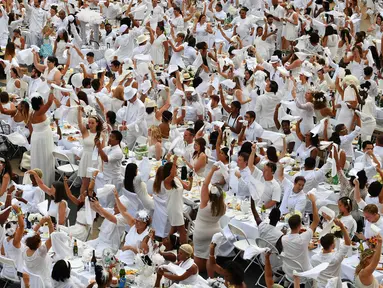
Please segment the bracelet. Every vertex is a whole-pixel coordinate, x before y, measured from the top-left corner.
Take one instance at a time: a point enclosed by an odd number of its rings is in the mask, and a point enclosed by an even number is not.
[[[209,255],[209,257],[215,258],[215,256],[213,255]]]

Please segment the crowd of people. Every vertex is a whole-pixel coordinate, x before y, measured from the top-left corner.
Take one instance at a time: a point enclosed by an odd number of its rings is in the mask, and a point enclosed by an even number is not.
[[[91,0],[43,0],[23,1],[3,0],[0,5],[0,45],[4,55],[0,62],[6,85],[0,92],[0,116],[2,132],[14,136],[2,138],[7,148],[0,158],[1,189],[0,242],[2,258],[13,259],[15,265],[3,264],[1,278],[17,276],[25,287],[37,288],[36,275],[49,287],[111,287],[115,274],[107,267],[96,265],[94,278],[88,286],[71,273],[71,258],[60,250],[55,242],[68,235],[92,248],[99,259],[109,250],[126,265],[135,265],[137,255],[145,255],[150,259],[159,254],[185,271],[179,275],[165,265],[156,268],[152,286],[159,287],[165,283],[219,287],[244,287],[261,283],[268,287],[293,286],[342,287],[344,258],[357,249],[359,254],[347,280],[356,287],[383,287],[375,271],[380,263],[383,225],[383,135],[380,129],[382,73],[383,3],[379,1],[281,0],[131,0],[118,2]],[[236,210],[245,210],[251,207],[244,215],[258,238],[250,239],[241,256],[260,248],[259,257],[245,269],[233,257],[239,251],[235,245],[239,228],[232,221]],[[23,148],[22,162],[27,170],[22,184],[16,180],[10,160],[14,146]],[[297,276],[296,272],[308,271],[323,263],[329,263],[314,279]],[[65,171],[58,169],[64,158],[70,162]],[[250,274],[262,275],[256,283],[250,283]],[[184,199],[197,192],[193,203]],[[50,205],[42,209],[47,198]]]

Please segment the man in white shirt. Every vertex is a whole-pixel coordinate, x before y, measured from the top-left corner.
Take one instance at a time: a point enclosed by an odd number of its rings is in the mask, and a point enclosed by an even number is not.
[[[306,231],[300,234],[301,229],[302,225],[302,221],[301,217],[297,213],[289,218],[288,223],[292,233],[286,235],[282,237],[282,241],[283,251],[282,255],[287,258],[295,261],[301,265],[299,267],[292,265],[288,265],[284,262],[282,266],[283,271],[292,279],[293,277],[293,270],[301,269],[302,266],[304,272],[312,268],[310,261],[308,246],[319,223],[319,217],[317,207],[315,203],[315,198],[314,194],[308,194],[307,196],[312,204],[313,217],[313,221]]]
[[[214,5],[215,1],[210,1],[209,8],[208,6],[209,11],[213,13],[213,18],[220,22],[220,24],[224,24],[224,20],[226,19],[227,15],[223,10],[223,8],[222,4],[218,2],[215,6],[215,8],[213,8],[213,3]]]
[[[274,174],[277,168],[275,163],[271,162],[266,163],[262,171],[250,162],[254,159],[253,155],[249,160],[249,167],[252,177],[259,181],[263,184],[263,187],[257,185],[256,189],[263,189],[263,191],[260,191],[261,197],[259,203],[260,206],[263,206],[267,209],[271,208],[281,201],[281,188],[278,182],[274,178]],[[255,153],[255,149],[252,149],[251,154]]]
[[[116,186],[118,192],[122,184],[123,176],[121,172],[121,163],[124,156],[122,151],[120,145],[122,138],[121,132],[115,130],[110,133],[107,147],[102,147],[100,139],[95,139],[95,146],[97,147],[99,155],[103,163],[103,172],[98,174],[95,180],[95,192],[99,188],[103,187],[107,184],[112,184]],[[101,198],[99,197],[100,204],[104,207],[113,207],[113,193],[110,193]]]
[[[209,122],[218,121],[222,121],[222,110],[220,106],[219,108],[219,103],[220,97],[216,95],[213,95],[209,98],[211,98],[210,106],[211,110],[210,108],[207,113],[209,118]]]
[[[375,155],[381,159],[383,159],[383,135],[378,135],[380,136],[377,136],[376,140],[376,144],[373,150],[374,155]]]
[[[374,146],[372,142],[370,141],[364,141],[362,145],[362,147],[364,155],[359,156],[355,159],[355,163],[362,163],[365,171],[366,171],[366,176],[370,179],[376,174],[376,170],[375,167],[380,168],[381,159],[375,156],[373,152]]]
[[[278,32],[277,28],[273,23],[273,19],[274,21],[273,15],[269,14],[268,16],[267,14],[267,21],[263,29],[264,33],[261,39],[267,43],[269,47],[267,47],[268,49],[268,54],[270,58],[273,54],[276,48],[276,35]]]
[[[56,29],[56,31],[58,31],[62,29],[67,30],[68,28],[68,20],[66,16],[66,14],[64,10],[60,10],[59,12],[59,16],[55,21],[54,23],[53,23]]]
[[[81,63],[80,66],[81,67],[84,74],[84,78],[91,78],[93,79],[95,74],[96,74],[99,69],[99,68],[98,64],[94,61],[94,53],[92,52],[88,52],[86,55],[86,59],[79,49],[74,45],[73,47],[74,47],[79,54],[80,57],[85,60],[85,63]]]
[[[238,137],[238,142],[241,143],[245,140],[251,142],[260,141],[264,130],[261,125],[258,124],[255,120],[255,112],[253,111],[247,111],[244,117],[245,121],[247,121],[247,125],[244,124]]]
[[[285,9],[281,6],[279,4],[279,0],[272,0],[272,4],[269,8],[269,15],[272,15],[274,19],[273,23],[275,24],[276,28],[277,30],[278,28],[277,35],[277,49],[280,49],[281,45],[281,40],[283,27],[283,23],[280,19],[284,17]]]
[[[331,279],[337,277],[338,279],[337,285],[333,288],[342,288],[341,275],[340,276],[341,268],[341,264],[347,253],[350,247],[351,243],[350,237],[348,232],[344,225],[339,219],[335,218],[334,222],[339,228],[340,226],[344,239],[344,245],[341,245],[339,249],[335,252],[333,252],[335,247],[335,239],[334,234],[330,233],[325,235],[320,239],[320,243],[323,249],[320,253],[313,255],[311,259],[311,263],[313,267],[317,266],[322,263],[329,263],[328,267],[320,273],[317,279],[317,288],[323,288],[327,287],[327,282]]]
[[[303,215],[305,211],[306,205],[306,195],[303,190],[306,181],[304,177],[300,176],[294,179],[294,184],[289,180],[283,176],[284,169],[280,169],[280,177],[283,189],[283,198],[281,203],[280,208],[282,215],[284,215],[291,212],[298,211]]]
[[[278,95],[278,84],[274,81],[266,81],[265,94],[258,96],[256,102],[255,111],[257,120],[261,127],[267,130],[277,131],[275,126],[274,117],[273,118],[276,105],[281,102],[281,98],[279,93]]]
[[[192,156],[194,152],[194,142],[195,132],[193,128],[187,128],[184,132],[183,138],[185,146],[185,150],[184,157],[187,162],[191,162]]]
[[[282,250],[282,245],[281,240],[284,233],[278,228],[276,226],[280,219],[281,213],[279,209],[275,206],[270,212],[269,217],[269,224],[267,221],[263,221],[257,212],[254,201],[251,197],[251,207],[252,213],[257,224],[258,225],[259,237],[260,238],[267,241],[273,245],[281,254]],[[272,267],[280,267],[282,263],[280,259],[275,254],[270,258]],[[261,260],[264,264],[264,254],[261,254]]]
[[[238,179],[237,196],[241,197],[242,198],[251,196],[249,190],[248,184],[251,179],[251,174],[250,170],[248,166],[249,157],[249,153],[241,152],[238,157],[237,161],[237,165],[239,169],[235,171],[235,175]]]
[[[29,13],[29,44],[31,45],[35,45],[41,47],[42,43],[42,30],[45,24],[47,19],[47,15],[45,11],[41,8],[41,4],[42,0],[34,0],[34,6],[29,5],[28,1],[24,0],[24,6],[26,9],[27,13]]]
[[[38,89],[42,83],[42,81],[40,77],[41,76],[41,72],[39,71],[34,67],[33,66],[30,76],[24,75],[22,76],[22,80],[28,83],[28,88],[27,95],[25,96],[30,97],[33,93],[37,92]],[[20,76],[21,74],[21,68],[20,70],[18,66],[17,69],[19,73]],[[19,95],[22,97],[25,95]]]
[[[184,120],[186,122],[191,121],[195,122],[198,120],[203,120],[203,114],[204,108],[201,104],[198,99],[198,95],[194,89],[194,88],[189,86],[185,88],[185,92],[186,100],[185,102],[186,108]]]
[[[138,98],[136,89],[129,86],[124,89],[124,98],[127,102],[127,106],[120,108],[117,112],[117,121],[122,123],[121,131],[126,131],[126,136],[124,141],[131,150],[135,143],[137,138],[146,134],[147,132],[147,126],[145,118],[145,106],[142,101]]]
[[[100,8],[100,13],[108,20],[115,20],[119,13],[119,8],[117,5],[111,4],[109,0],[107,0],[103,3],[101,3],[99,4]]]
[[[246,7],[242,7],[239,13],[241,15],[235,18],[234,18],[231,24],[234,28],[233,27],[234,31],[233,36],[238,35],[241,39],[243,43],[244,46],[251,45],[251,40],[254,33],[254,27],[250,18],[247,17],[247,13],[248,9]]]

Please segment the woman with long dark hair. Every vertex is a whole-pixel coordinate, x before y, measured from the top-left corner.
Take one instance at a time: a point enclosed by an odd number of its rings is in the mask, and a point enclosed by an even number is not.
[[[57,56],[58,62],[59,64],[64,65],[68,59],[64,58],[64,52],[67,47],[67,45],[69,42],[68,32],[66,30],[62,29],[61,29],[57,32],[57,36],[55,42],[54,41],[53,54],[56,58]]]
[[[197,175],[203,177],[205,172],[205,168],[207,164],[208,159],[205,153],[206,147],[206,142],[204,138],[196,138],[194,142],[194,153],[193,153],[191,161],[189,162],[184,158],[186,157],[182,157],[182,159],[188,167],[192,170],[194,170]]]
[[[12,177],[13,173],[12,172],[12,168],[9,160],[0,157],[0,179],[1,185],[0,196],[0,200],[1,202],[5,202],[6,196],[6,192],[13,184]]]
[[[186,232],[184,219],[183,214],[183,186],[181,182],[177,179],[177,161],[178,157],[174,155],[173,162],[167,162],[163,167],[163,169],[158,169],[157,173],[156,178],[153,185],[153,192],[157,194],[163,195],[163,197],[167,197],[166,203],[167,207],[167,214],[170,224],[171,228],[169,234],[179,233],[181,243],[187,243],[187,236]]]
[[[26,173],[33,175],[38,185],[46,194],[50,196],[51,199],[48,211],[48,215],[53,218],[58,225],[66,225],[66,220],[69,214],[70,210],[67,203],[66,198],[66,193],[65,186],[63,182],[55,181],[48,187],[34,170],[30,170]]]
[[[137,207],[138,209],[143,208],[151,212],[154,208],[154,204],[153,200],[149,195],[147,191],[147,187],[145,182],[143,182],[138,172],[138,166],[134,163],[130,163],[126,166],[125,173],[124,183],[124,188],[122,188],[122,194],[126,196],[130,199],[135,198],[138,200]],[[137,209],[133,210],[129,209],[129,213],[135,215]],[[133,197],[135,193],[137,197]],[[139,207],[142,205],[144,207]]]

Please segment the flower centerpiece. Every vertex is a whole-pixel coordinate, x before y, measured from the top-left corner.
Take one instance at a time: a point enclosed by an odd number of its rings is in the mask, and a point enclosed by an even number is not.
[[[42,218],[42,215],[39,213],[31,213],[30,215],[29,213],[28,220],[31,224],[33,226],[38,223],[39,223]]]
[[[377,245],[378,241],[376,236],[373,236],[373,237],[366,239],[366,242],[371,249],[375,249],[376,245]]]
[[[340,227],[334,224],[333,224],[331,229],[331,233],[334,234],[335,237],[338,238],[343,238],[343,233]]]
[[[287,222],[291,216],[295,215],[299,215],[301,218],[302,220],[302,215],[300,211],[298,210],[294,210],[296,211],[290,211],[289,213],[284,216],[285,221]]]

